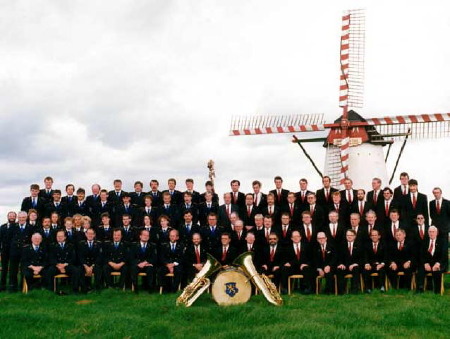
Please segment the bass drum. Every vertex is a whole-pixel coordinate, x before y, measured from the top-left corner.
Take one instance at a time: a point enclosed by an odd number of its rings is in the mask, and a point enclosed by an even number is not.
[[[237,268],[231,267],[219,272],[212,286],[212,295],[214,299],[219,305],[224,306],[240,304],[246,303],[251,298],[251,282],[241,270]]]

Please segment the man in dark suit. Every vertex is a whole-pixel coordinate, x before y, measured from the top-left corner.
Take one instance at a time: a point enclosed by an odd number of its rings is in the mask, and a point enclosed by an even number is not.
[[[261,250],[268,245],[269,245],[269,237],[271,233],[276,233],[278,236],[278,231],[274,225],[272,217],[269,216],[269,215],[265,215],[263,219],[263,229],[256,232],[256,241],[258,245],[258,246]]]
[[[103,269],[104,275],[104,279],[107,287],[113,287],[113,278],[111,275],[112,272],[120,272],[119,288],[124,288],[125,279],[128,273],[128,268],[127,264],[128,260],[128,250],[126,245],[122,240],[122,231],[119,229],[115,229],[113,232],[113,241],[104,244],[104,265]]]
[[[168,190],[165,190],[162,192],[163,196],[163,203],[165,203],[164,200],[164,193],[168,192],[171,198],[171,201],[173,205],[177,206],[183,202],[183,195],[180,191],[176,190],[176,181],[174,178],[170,178],[169,180],[168,178]]]
[[[150,189],[151,189],[148,193],[148,195],[151,195],[153,200],[152,206],[157,207],[161,205],[162,203],[162,192],[157,188],[159,188],[159,184],[158,180],[154,179],[153,178],[150,182]]]
[[[285,212],[281,214],[281,225],[279,226],[275,226],[274,228],[279,236],[278,244],[282,247],[285,248],[289,247],[292,243],[292,231],[297,230],[297,226],[295,226],[291,223],[291,219],[289,213]]]
[[[232,204],[232,197],[231,193],[225,193],[224,196],[224,204],[219,206],[218,219],[219,225],[222,227],[226,228],[230,228],[231,224],[230,221],[230,217],[231,213],[236,212],[234,213],[239,213],[239,206],[234,204]]]
[[[78,246],[77,254],[80,267],[80,283],[82,292],[86,293],[90,287],[91,278],[94,277],[94,286],[96,291],[99,291],[101,287],[102,275],[103,272],[102,267],[103,264],[102,259],[102,243],[95,239],[96,234],[95,229],[91,228],[86,231],[86,240],[81,241]]]
[[[281,220],[280,218],[281,212],[281,206],[285,206],[283,202],[283,205],[276,205],[275,202],[276,201],[275,196],[272,192],[267,195],[267,203],[265,207],[261,209],[260,208],[260,212],[263,216],[268,215],[272,217],[274,221],[275,225],[279,225]]]
[[[351,209],[353,204],[354,205],[357,199],[357,190],[353,188],[353,182],[350,178],[346,178],[344,181],[344,185],[345,189],[340,191],[341,197],[341,201],[345,201],[349,207]]]
[[[200,225],[200,226],[204,227],[207,223],[207,216],[212,212],[218,214],[219,208],[219,207],[218,203],[213,201],[213,196],[211,192],[206,192],[204,196],[205,201],[201,202],[198,207],[199,216],[198,217]]]
[[[56,232],[57,230],[52,229],[51,226],[51,221],[49,217],[44,217],[42,220],[42,228],[39,229],[38,232],[42,237],[42,245],[48,248],[56,241]]]
[[[395,209],[395,210],[400,211],[401,208],[400,203],[393,199],[393,191],[388,187],[387,187],[383,189],[383,206],[378,206],[378,210],[376,210],[377,216],[377,221],[378,221],[380,225],[385,225],[389,220],[389,216],[391,211]]]
[[[308,183],[307,179],[303,178],[299,181],[300,188],[300,192],[295,193],[297,203],[300,207],[301,211],[303,211],[307,210],[308,205],[307,198],[308,194],[313,193],[307,189]]]
[[[416,256],[415,262],[419,262],[420,258],[419,257],[423,245],[427,240],[428,236],[428,232],[429,226],[425,224],[425,220],[423,214],[418,214],[416,220],[416,226],[412,226],[408,229],[407,236],[408,239],[411,240],[414,246],[414,252]]]
[[[329,205],[329,207],[328,211],[337,211],[338,213],[340,222],[344,224],[347,229],[349,226],[349,215],[350,215],[349,211],[350,207],[346,201],[342,201],[340,192],[333,192],[332,195],[332,204]]]
[[[281,265],[281,280],[282,290],[285,294],[288,283],[288,276],[296,274],[300,274],[304,276],[304,282],[302,292],[309,295],[312,292],[314,284],[314,273],[313,262],[310,251],[305,248],[309,245],[301,242],[301,236],[299,231],[295,230],[291,234],[291,244],[284,249],[285,253]]]
[[[158,231],[158,236],[157,236],[159,248],[161,248],[161,244],[162,245],[169,242],[169,237],[170,231],[175,228],[170,227],[170,223],[168,217],[164,215],[161,215],[158,219],[157,223]]]
[[[220,236],[223,232],[221,228],[217,225],[217,216],[212,212],[208,217],[208,225],[201,229],[201,234],[203,241],[204,245],[208,252],[212,251],[219,246],[220,242]]]
[[[156,245],[150,242],[150,233],[146,230],[140,230],[139,242],[132,244],[130,248],[129,261],[130,259],[130,271],[131,279],[135,292],[138,292],[138,273],[147,273],[146,279],[143,280],[145,284],[144,288],[151,292],[153,288],[153,283],[158,261],[158,257]]]
[[[312,253],[317,241],[317,234],[319,230],[319,229],[316,225],[312,223],[312,219],[311,214],[309,211],[304,211],[302,214],[302,224],[299,228],[300,234],[301,232],[301,237],[303,242],[309,244],[308,249],[311,253],[309,253],[309,256],[312,257]]]
[[[100,192],[99,198],[97,202],[93,203],[94,204],[91,209],[92,220],[92,222],[95,228],[96,227],[100,225],[102,216],[104,213],[108,213],[108,214],[111,219],[112,223],[112,227],[115,221],[114,218],[114,207],[113,203],[108,201],[108,194],[107,190],[102,189]]]
[[[357,192],[357,198],[354,204],[351,206],[350,213],[359,213],[361,218],[363,225],[365,220],[365,215],[369,210],[373,210],[374,208],[371,202],[370,201],[366,201],[365,196],[365,190],[363,189],[358,189]]]
[[[429,222],[428,204],[428,200],[426,195],[418,192],[418,185],[417,180],[411,178],[408,182],[410,193],[403,197],[402,207],[403,211],[401,218],[405,222],[409,225],[414,225],[416,217],[419,213],[425,216],[425,223],[428,224]]]
[[[53,291],[53,280],[56,275],[61,274],[65,274],[69,275],[72,283],[72,288],[74,293],[78,293],[80,277],[80,271],[76,265],[76,254],[74,245],[66,242],[65,230],[59,230],[56,234],[56,240],[57,242],[51,245],[49,251],[49,267],[47,273],[47,285],[49,290]]]
[[[26,223],[27,217],[27,213],[23,211],[18,213],[18,223],[15,225],[13,225],[10,253],[9,276],[9,283],[11,292],[16,292],[18,288],[18,278],[19,266],[21,261],[22,253],[23,248],[29,244],[30,244],[32,232],[33,230],[31,226]]]
[[[67,184],[65,188],[66,192],[66,196],[62,197],[61,199],[62,205],[63,203],[66,207],[66,216],[73,216],[75,213],[75,208],[77,200],[76,196],[74,195],[75,191],[75,186],[72,184]]]
[[[391,284],[395,289],[397,285],[396,281],[399,272],[404,272],[404,286],[409,288],[410,284],[412,275],[416,268],[416,265],[413,242],[406,238],[406,233],[404,229],[398,228],[395,234],[396,242],[390,244],[388,248],[389,249],[388,256],[387,273]]]
[[[51,202],[52,200],[52,195],[53,191],[52,187],[53,183],[53,178],[49,176],[47,176],[44,180],[44,185],[45,187],[39,191],[39,197],[45,200],[45,204]]]
[[[159,212],[158,207],[153,206],[153,197],[149,194],[144,197],[144,206],[139,209],[139,226],[143,226],[145,216],[149,216],[151,220],[152,223],[156,222],[157,219],[159,215]]]
[[[169,242],[162,245],[161,248],[161,263],[162,265],[159,271],[159,281],[162,286],[166,285],[166,289],[170,292],[175,292],[177,291],[184,273],[184,259],[185,247],[179,241],[179,235],[178,231],[173,229],[169,233]],[[174,274],[173,278],[170,282],[165,277],[169,273]]]
[[[450,201],[442,197],[442,190],[438,187],[433,189],[434,200],[430,201],[429,206],[431,221],[431,225],[438,227],[438,237],[444,240],[444,242],[448,242],[448,237],[450,230]]]
[[[171,226],[175,228],[178,228],[179,222],[179,209],[177,205],[173,203],[172,198],[175,194],[175,191],[172,195],[168,192],[163,192],[162,194],[162,198],[163,204],[160,206],[159,211],[160,216],[164,215],[170,218]]]
[[[217,193],[215,193],[214,189],[214,185],[212,181],[206,181],[205,186],[205,192],[201,194],[200,198],[200,202],[202,202],[206,201],[206,196],[205,198],[206,193],[211,193],[213,202],[219,204],[219,197]]]
[[[259,213],[259,208],[254,205],[253,194],[250,193],[245,195],[245,206],[240,210],[239,214],[240,218],[244,223],[247,226],[254,226],[254,219],[255,215]]]
[[[343,295],[345,288],[345,275],[350,274],[352,275],[351,285],[351,289],[352,293],[357,293],[360,289],[360,280],[361,264],[363,260],[364,251],[362,246],[355,241],[356,237],[355,231],[351,229],[346,231],[346,241],[344,241],[340,249],[337,268],[338,293]]]
[[[290,191],[282,188],[283,182],[283,181],[282,177],[278,176],[277,175],[274,179],[275,189],[270,191],[269,193],[272,193],[275,199],[275,205],[280,207],[281,206],[286,204],[287,202],[287,197],[289,192]]]
[[[186,283],[193,280],[195,276],[204,266],[207,260],[207,250],[203,244],[202,239],[200,233],[193,233],[192,238],[190,244],[186,249],[185,254],[185,259],[186,264],[185,277],[184,279]]]
[[[338,212],[333,210],[328,213],[329,223],[324,226],[323,230],[326,236],[328,243],[336,249],[339,248],[340,244],[345,240],[345,234],[346,226],[339,220],[339,216]]]
[[[281,268],[285,261],[283,249],[278,244],[278,236],[275,232],[271,232],[269,236],[269,244],[262,248],[260,265],[259,269],[260,273],[267,275],[273,275],[272,280],[276,287],[279,285],[281,276]]]
[[[331,294],[334,288],[333,287],[334,275],[336,268],[338,256],[336,251],[336,247],[332,245],[327,241],[327,235],[323,232],[319,232],[317,235],[318,247],[317,245],[315,250],[313,258],[314,266],[317,272],[317,275],[326,280],[326,284],[325,291],[326,294]]]
[[[180,225],[184,220],[184,212],[189,211],[190,211],[193,219],[193,224],[198,224],[199,214],[198,206],[197,204],[193,202],[193,196],[191,192],[184,192],[183,195],[183,203],[181,203],[178,207],[180,220],[179,221]]]
[[[328,210],[328,206],[332,203],[332,193],[337,192],[339,191],[335,188],[331,187],[331,180],[329,176],[323,176],[322,181],[323,187],[320,189],[316,191],[317,203],[319,205],[326,211]]]
[[[239,191],[240,185],[240,181],[235,179],[233,180],[232,180],[230,184],[231,188],[231,192],[230,192],[233,204],[238,206],[238,207],[241,211],[245,206],[245,194]]]
[[[122,181],[119,179],[115,179],[113,183],[114,187],[114,190],[109,191],[108,194],[108,202],[109,202],[114,206],[121,203],[122,201],[122,195],[126,192],[122,190]]]
[[[359,214],[360,213],[351,213],[350,216],[350,227],[349,229],[353,230],[355,233],[355,237],[354,241],[359,244],[362,244],[363,247],[366,241],[367,243],[368,235],[366,231],[362,225],[361,227],[361,218]]]
[[[372,181],[372,190],[367,193],[367,202],[368,202],[372,205],[372,209],[378,214],[378,210],[379,211],[383,210],[384,206],[384,198],[383,194],[382,187],[381,188],[382,183],[381,179],[377,178],[373,178]]]
[[[377,230],[382,240],[383,238],[384,240],[384,235],[383,233],[385,229],[384,227],[377,222],[377,217],[375,211],[371,210],[370,210],[365,213],[365,222],[362,226],[364,235],[363,240],[367,241],[365,242],[369,242],[373,239],[371,239],[371,234],[372,230]]]
[[[248,232],[245,237],[245,241],[238,250],[238,255],[239,255],[246,252],[251,252],[255,255],[253,255],[253,260],[255,267],[259,266],[259,256],[260,250],[256,241],[256,237],[254,232]]]
[[[428,232],[428,239],[423,244],[419,261],[417,280],[417,291],[420,293],[424,291],[424,282],[427,273],[432,273],[434,292],[440,295],[442,274],[447,271],[448,247],[442,240],[438,238],[438,229],[434,226],[430,226]]]
[[[28,213],[29,209],[34,209],[38,212],[39,218],[42,218],[44,210],[44,208],[46,200],[43,198],[39,197],[39,185],[33,183],[30,187],[30,196],[23,199],[21,206],[21,211],[24,211]]]
[[[102,243],[103,244],[112,241],[113,237],[113,228],[110,222],[111,220],[109,213],[106,212],[101,215],[101,223],[98,227],[97,230],[96,239]]]
[[[130,203],[138,209],[144,206],[144,200],[145,194],[143,191],[143,183],[140,181],[136,181],[134,184],[134,192],[129,193],[130,199]]]
[[[131,204],[131,198],[128,192],[123,192],[121,196],[122,202],[121,204],[117,203],[114,209],[115,221],[115,226],[121,225],[122,221],[122,217],[125,215],[129,215],[131,219],[131,225],[135,227],[139,227],[139,207],[135,206]]]
[[[57,212],[60,218],[64,218],[68,216],[68,211],[66,203],[62,202],[61,197],[61,191],[57,189],[56,188],[53,192],[53,201],[46,204],[45,207],[45,211],[44,216],[46,216],[50,217],[53,212]]]
[[[185,180],[186,190],[184,193],[190,193],[192,197],[192,203],[194,203],[197,207],[199,203],[200,205],[201,199],[200,193],[194,190],[194,180],[191,178],[189,178]]]
[[[245,243],[246,232],[244,228],[244,224],[242,220],[237,220],[235,224],[234,230],[230,233],[231,239],[231,245],[238,250],[242,247]]]
[[[267,204],[267,195],[261,192],[261,187],[262,185],[260,181],[256,180],[252,182],[253,192],[253,200],[254,206],[260,210],[264,208]]]
[[[400,215],[398,211],[394,209],[390,211],[388,221],[385,223],[384,228],[383,234],[384,240],[387,244],[389,246],[396,243],[397,241],[396,237],[396,233],[398,229],[404,229],[406,233],[409,229],[409,228],[407,224],[402,221],[400,221]]]
[[[36,281],[33,277],[40,274],[44,278],[46,274],[46,269],[48,265],[48,254],[47,249],[43,246],[41,246],[41,241],[42,239],[40,233],[35,233],[31,238],[31,244],[26,245],[22,250],[21,263],[21,269],[23,278],[26,280],[29,290],[33,288]]]
[[[302,208],[301,204],[299,203],[298,199],[295,194],[296,193],[290,192],[289,193],[287,197],[287,203],[288,204],[282,205],[280,210],[281,216],[285,213],[286,213],[290,216],[291,222],[294,226],[299,226],[301,218]],[[280,220],[274,224],[280,224]],[[306,199],[305,197],[305,201],[306,203]]]
[[[180,236],[180,242],[183,243],[184,247],[186,247],[191,244],[192,236],[195,233],[199,233],[200,231],[200,227],[196,224],[193,222],[193,218],[192,211],[190,210],[185,210],[183,214],[183,222],[180,226],[179,232]]]
[[[316,197],[314,193],[309,193],[307,196],[307,200],[308,204],[305,210],[305,211],[309,211],[311,214],[312,219],[312,223],[315,224],[318,229],[322,229],[325,223],[326,217],[326,212],[321,206],[316,203]]]
[[[126,214],[125,213],[122,217],[122,225],[120,229],[122,230],[122,241],[128,246],[136,240],[137,236],[136,232],[136,228],[131,225],[131,219],[130,215]]]
[[[91,187],[92,194],[86,197],[86,203],[89,209],[89,211],[92,218],[93,213],[93,209],[96,204],[100,201],[100,196],[101,186],[98,184],[93,184]],[[95,227],[98,226],[98,222],[97,224],[93,223],[94,228]]]
[[[388,251],[384,243],[380,241],[381,237],[380,232],[376,229],[372,229],[370,236],[371,242],[366,242],[365,247],[364,258],[362,271],[364,280],[365,289],[366,293],[371,293],[371,273],[378,273],[377,281],[381,291],[384,292],[385,290],[385,267],[387,262],[388,256]]]
[[[231,265],[238,255],[238,251],[235,247],[231,245],[231,237],[229,233],[225,232],[221,234],[220,241],[220,245],[213,250],[213,256],[218,260],[221,265],[225,268]]]
[[[76,193],[77,195],[75,204],[73,208],[73,213],[75,214],[79,214],[83,216],[89,216],[91,215],[89,206],[85,199],[85,190],[82,188],[78,188]]]
[[[0,226],[0,246],[1,266],[2,266],[0,287],[0,291],[6,290],[6,284],[9,267],[10,254],[13,235],[13,231],[16,225],[17,213],[10,211],[7,216],[7,222]]]
[[[408,180],[409,182],[409,177],[408,173],[404,172],[403,171],[400,175],[400,179],[401,185],[397,186],[394,190],[393,195],[393,200],[397,202],[399,204],[401,204],[404,197],[408,195],[410,193],[409,189]]]

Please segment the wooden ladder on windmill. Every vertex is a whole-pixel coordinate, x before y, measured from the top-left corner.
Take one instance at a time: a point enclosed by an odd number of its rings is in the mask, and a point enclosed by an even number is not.
[[[328,135],[311,138],[299,138],[294,134],[292,142],[298,144],[316,171],[321,176],[326,175],[330,176],[335,187],[342,187],[343,180],[348,177],[353,179],[355,187],[363,187],[375,177],[381,178],[384,183],[391,183],[407,140],[448,137],[450,133],[450,113],[441,113],[414,115],[404,115],[389,117],[365,119],[354,110],[363,106],[364,80],[365,18],[364,10],[357,9],[345,11],[342,17],[342,29],[340,45],[340,73],[339,106],[342,110],[342,115],[332,123],[325,123],[323,114],[271,115],[263,115],[248,117],[241,116],[233,117],[231,124],[230,135],[235,136],[261,135],[279,133],[297,133],[302,136],[309,132],[318,132],[328,130]],[[302,144],[321,141],[326,149],[324,173],[321,172]],[[399,140],[403,141],[392,174],[388,180],[386,165],[392,144]],[[386,154],[383,149],[388,146]]]

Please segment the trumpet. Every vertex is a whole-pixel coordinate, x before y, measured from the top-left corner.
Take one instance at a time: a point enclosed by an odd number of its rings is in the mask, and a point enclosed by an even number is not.
[[[237,257],[232,264],[239,265],[244,272],[258,289],[259,289],[268,301],[273,304],[278,306],[282,304],[283,301],[276,287],[270,279],[264,274],[260,275],[257,271],[254,265],[252,260],[253,254],[252,252],[246,252]]]
[[[208,277],[218,270],[222,267],[220,263],[212,256],[209,254],[207,254],[207,260],[205,264],[202,269],[198,272],[192,282],[183,290],[182,294],[178,297],[176,301],[176,305],[184,304],[186,307],[190,307],[211,284],[210,280]]]

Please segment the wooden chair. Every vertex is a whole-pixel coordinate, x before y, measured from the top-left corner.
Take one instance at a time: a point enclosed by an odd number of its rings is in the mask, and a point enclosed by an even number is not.
[[[441,273],[441,280],[440,293],[441,297],[444,293],[444,280],[445,276],[444,273]],[[427,284],[428,278],[433,276],[433,274],[431,272],[426,274],[424,282],[424,288],[425,292],[427,288]],[[450,272],[446,272],[447,274]],[[434,282],[433,280],[433,284],[434,286]]]
[[[139,277],[147,277],[147,273],[141,272],[139,274],[138,272],[138,277],[136,282],[138,285]],[[132,282],[131,289],[134,293],[135,288],[134,284]]]
[[[174,274],[172,273],[168,273],[164,276],[172,279],[174,278]],[[163,290],[163,286],[161,283],[160,288],[160,294],[162,294]],[[179,284],[178,287],[178,292],[181,288],[181,284]]]
[[[53,286],[54,288],[54,292],[56,292],[57,288],[57,283],[58,279],[66,279],[70,277],[66,274],[58,274],[54,276],[54,282]]]
[[[25,278],[23,276],[23,285],[22,292],[25,294],[27,294],[29,289],[28,290],[28,286]],[[42,279],[42,276],[38,274],[39,275],[33,275],[33,279]]]
[[[405,276],[404,272],[397,272],[397,275],[396,288],[399,289],[400,283],[400,277],[404,277]],[[413,290],[416,288],[415,273],[412,273],[411,278],[411,282],[410,289]],[[389,285],[392,286],[389,280],[388,281]]]
[[[348,280],[353,278],[353,276],[352,274],[348,274],[344,276],[344,278],[346,281],[346,291],[347,295],[349,293]],[[363,292],[364,291],[363,287],[364,283],[361,274],[360,275],[360,284],[361,292]],[[337,275],[335,275],[335,288],[336,294],[338,290],[337,281]]]
[[[121,276],[121,272],[114,271],[109,275],[113,276],[113,280],[115,284],[116,277],[120,277]],[[123,290],[124,292],[125,290],[125,285],[124,283]]]
[[[291,283],[294,284],[295,284],[296,279],[297,280],[301,281],[301,279],[304,279],[304,276],[300,274],[295,274],[297,275],[290,275],[288,278],[288,295],[291,295],[291,288]],[[294,287],[295,286],[293,284],[292,286],[293,287]],[[292,289],[293,290],[295,288],[293,288]]]
[[[378,277],[379,275],[379,273],[373,272],[375,273],[371,273],[370,278],[371,276],[371,287],[373,291],[375,288],[375,284],[374,277]],[[389,283],[387,275],[385,275],[385,279],[384,283],[385,291],[388,291],[389,285]],[[362,286],[362,290],[365,290],[365,284],[363,279],[361,280]]]

